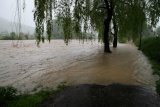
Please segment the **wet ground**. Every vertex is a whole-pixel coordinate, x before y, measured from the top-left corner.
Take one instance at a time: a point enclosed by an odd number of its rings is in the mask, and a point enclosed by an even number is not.
[[[107,86],[97,85],[81,85],[71,86],[62,92],[56,95],[52,96],[51,96],[38,106],[41,107],[160,107],[160,96],[155,93],[151,91],[146,89],[139,86],[124,85],[116,84],[112,84]]]

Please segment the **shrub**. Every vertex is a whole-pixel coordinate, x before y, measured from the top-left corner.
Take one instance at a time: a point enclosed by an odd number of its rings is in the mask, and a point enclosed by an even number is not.
[[[17,92],[18,91],[14,88],[10,86],[6,86],[8,87],[0,87],[0,105],[4,105],[8,102],[7,101],[11,100],[16,96]]]
[[[156,90],[159,95],[160,95],[160,81],[159,79],[156,83],[157,85],[156,86]]]
[[[148,38],[144,38],[142,41],[142,45],[141,49],[143,53],[151,59],[155,60],[156,61],[160,62],[160,37],[150,37]]]
[[[118,37],[118,42],[121,43],[126,43],[127,42],[127,38],[125,37]]]
[[[10,86],[4,87],[0,87],[0,107],[35,107],[42,103],[45,99],[49,98],[50,95],[53,95],[65,89],[66,86],[63,84],[59,84],[61,85],[58,85],[57,89],[48,88],[44,88],[44,89],[38,92],[31,94],[27,93],[25,94],[21,94],[17,95],[18,93],[18,91],[14,88]],[[40,86],[39,84],[38,87]]]
[[[135,46],[138,47],[139,47],[139,39],[136,39],[134,42]]]

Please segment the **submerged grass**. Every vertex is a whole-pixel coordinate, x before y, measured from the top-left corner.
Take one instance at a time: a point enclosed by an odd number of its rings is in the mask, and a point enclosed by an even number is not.
[[[51,95],[55,94],[63,90],[64,90],[64,89],[66,86],[62,84],[63,85],[60,85],[56,88],[58,89],[48,89],[42,90],[36,93],[32,94],[23,94],[17,95],[18,93],[15,88],[11,87],[7,88],[9,87],[0,87],[0,97],[1,95],[0,99],[1,97],[0,102],[1,100],[0,105],[0,107],[35,107],[37,106]]]
[[[154,74],[156,74],[160,76],[160,37],[150,37],[146,38],[143,38],[142,41],[141,51],[148,57],[152,66],[153,71],[154,69]],[[160,80],[159,80],[155,83],[157,84],[156,89],[157,93],[159,93],[160,95]],[[139,43],[137,42],[135,44],[137,47]]]

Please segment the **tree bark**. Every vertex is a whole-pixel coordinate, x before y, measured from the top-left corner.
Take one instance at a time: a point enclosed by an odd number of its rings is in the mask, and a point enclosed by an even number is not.
[[[142,42],[141,44],[142,40],[142,34],[143,24],[141,23],[140,33],[139,44],[138,50],[141,50],[141,48]]]
[[[110,22],[108,18],[106,20],[105,18],[104,25],[104,52],[112,53],[111,52],[109,45],[109,27],[110,23],[109,25]]]
[[[139,50],[141,50],[141,39],[142,37],[140,33],[139,45],[138,51]]]
[[[107,11],[107,17],[104,21],[104,52],[112,53],[111,52],[109,45],[109,29],[111,20],[113,15],[112,10],[113,12],[112,1],[113,0],[104,0],[106,5]]]

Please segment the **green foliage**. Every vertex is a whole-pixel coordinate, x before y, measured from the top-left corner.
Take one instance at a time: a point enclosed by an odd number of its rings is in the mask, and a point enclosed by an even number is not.
[[[142,50],[146,56],[147,56],[152,59],[157,61],[160,62],[160,37],[151,37],[147,38],[144,38],[142,41]]]
[[[139,39],[136,39],[134,42],[135,46],[138,47],[139,47]]]
[[[15,32],[11,32],[10,34],[0,35],[0,40],[31,40],[35,39],[34,35],[23,34],[22,32],[22,35],[18,36]]]
[[[52,3],[56,2],[54,1],[56,0],[36,0],[34,1],[36,10],[35,9],[34,15],[34,19],[36,23],[36,32],[38,36],[37,37],[37,43],[41,42],[39,41],[44,41],[44,21],[46,21],[46,25],[48,38],[50,41],[52,29],[53,24],[52,26]]]
[[[0,36],[0,40],[18,40],[19,38],[16,34],[15,32],[11,32],[11,33],[6,35],[2,35]]]
[[[65,89],[67,87],[63,84],[61,84],[57,86],[57,89],[44,88],[44,89],[36,93],[32,94],[19,94],[17,90],[14,88],[10,86],[6,87],[0,87],[0,105],[3,107],[7,107],[5,106],[10,107],[33,107],[37,106],[43,101],[49,97],[51,95],[53,95]],[[40,85],[38,85],[35,89],[34,91],[38,90],[36,89],[38,88],[42,86]]]
[[[126,43],[127,42],[127,38],[125,37],[120,36],[119,38],[118,36],[118,42],[121,43]]]
[[[13,100],[14,97],[16,97],[17,91],[16,89],[10,86],[6,86],[8,87],[0,87],[0,105],[3,105],[7,103],[7,101],[9,101]]]
[[[62,90],[63,90],[67,87],[63,84],[61,84],[57,86],[57,90],[59,91]]]
[[[160,80],[159,80],[155,83],[157,84],[156,89],[157,92],[160,96]]]
[[[58,25],[62,26],[64,38],[66,44],[72,39],[75,34],[76,38],[84,40],[86,37],[85,33],[91,33],[93,29],[93,31],[98,32],[98,37],[99,41],[103,41],[104,37],[103,38],[104,24],[104,20],[108,17],[113,17],[108,14],[107,13],[109,6],[110,5],[113,5],[113,11],[116,24],[117,24],[117,29],[119,30],[119,34],[117,35],[127,35],[129,31],[133,33],[132,38],[136,38],[139,34],[140,33],[144,23],[146,22],[152,27],[154,27],[158,21],[158,19],[160,15],[160,1],[158,0],[107,0],[55,0],[35,0],[35,5],[34,20],[36,24],[36,33],[38,34],[37,39],[38,44],[40,43],[39,42],[43,40],[44,36],[44,26],[46,22],[46,26],[48,38],[50,40],[53,33],[52,30],[53,26],[54,26],[52,22],[52,14],[54,11],[54,15],[57,19]],[[113,4],[109,4],[111,3],[111,1],[112,1]],[[109,5],[107,5],[108,2]]]
[[[49,90],[47,91],[41,91],[35,94],[29,95],[30,94],[26,95],[28,94],[24,95],[21,95],[17,96],[14,100],[10,101],[7,105],[9,106],[7,107],[34,107],[40,103],[50,95],[55,93],[55,91],[51,91]]]

